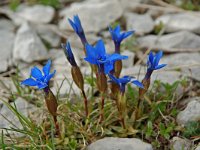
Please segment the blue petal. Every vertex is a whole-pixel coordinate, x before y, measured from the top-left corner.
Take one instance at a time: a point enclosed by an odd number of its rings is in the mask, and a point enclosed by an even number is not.
[[[109,74],[110,72],[111,71],[112,71],[114,67],[114,63],[112,62],[108,62],[104,64],[104,72],[105,74]]]
[[[78,32],[78,28],[77,30],[76,23],[75,25],[71,19],[68,19],[69,22],[71,26],[74,30],[77,34]]]
[[[51,60],[48,60],[47,64],[43,67],[43,71],[45,76],[49,75],[51,64]]]
[[[128,37],[134,33],[134,31],[130,31],[126,32],[122,34],[123,38],[124,39]]]
[[[91,58],[96,59],[97,58],[97,54],[96,53],[95,48],[93,48],[90,44],[86,44],[85,48],[86,50],[86,54],[88,58]]]
[[[120,85],[120,83],[117,78],[110,74],[108,74],[109,78],[114,82],[119,85]]]
[[[78,28],[78,31],[81,32],[82,30],[82,26],[78,15],[75,15],[74,17],[74,21]]]
[[[120,33],[120,25],[117,25],[114,30],[115,33]]]
[[[105,51],[105,47],[104,43],[102,39],[98,40],[96,45],[95,46],[97,55],[100,56],[104,56],[106,52]]]
[[[135,81],[132,81],[132,83],[141,88],[144,88],[143,84],[137,80],[133,80]]]
[[[131,77],[129,76],[125,76],[127,77],[119,78],[119,82],[125,84],[126,84],[131,81]]]
[[[147,64],[149,61],[152,65],[154,57],[152,52],[149,53]]]
[[[45,83],[40,82],[42,83],[38,83],[37,87],[38,85],[38,89],[43,89],[49,85]]]
[[[41,79],[43,76],[41,71],[40,71],[36,66],[32,68],[31,71],[31,76],[35,78],[36,79]]]
[[[156,65],[155,70],[156,70],[160,69],[166,66],[168,64],[162,64],[157,66]]]
[[[55,75],[56,71],[57,70],[53,70],[55,71],[47,76],[46,77],[44,81],[44,82],[48,84],[48,83],[53,76]]]
[[[109,61],[113,61],[126,59],[129,57],[127,56],[122,55],[115,53],[114,54],[108,55],[107,56],[107,60]]]
[[[163,54],[163,53],[164,52],[160,51],[155,55],[154,66],[157,66]]]
[[[92,64],[96,64],[97,66],[97,62],[96,59],[94,59],[90,57],[86,57],[85,59],[84,57],[84,60]]]
[[[22,85],[32,86],[36,86],[38,83],[38,82],[31,78],[29,78],[21,82]]]

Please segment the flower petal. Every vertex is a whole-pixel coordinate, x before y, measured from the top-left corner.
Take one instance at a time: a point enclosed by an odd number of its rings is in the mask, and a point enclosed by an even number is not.
[[[161,52],[160,50],[155,56],[154,64],[155,68],[158,64],[163,54],[162,50]]]
[[[104,56],[106,52],[105,51],[105,47],[104,43],[102,39],[101,39],[99,40],[98,40],[95,46],[96,50],[97,56]]]
[[[57,70],[53,70],[55,71],[47,76],[46,77],[44,81],[47,85],[49,81],[54,75],[55,75],[56,71]]]
[[[43,89],[49,85],[47,84],[42,82],[37,85],[38,87],[38,89]]]
[[[41,79],[43,76],[41,71],[40,71],[36,66],[32,68],[31,71],[31,76],[35,78],[36,79]]]
[[[156,70],[160,69],[166,66],[168,64],[162,64],[157,66],[156,65],[155,70]]]
[[[122,35],[122,40],[128,37],[134,33],[134,31],[127,31],[129,32],[124,32]]]
[[[51,60],[48,60],[47,64],[43,67],[43,71],[45,76],[49,75],[51,64]]]
[[[76,33],[78,33],[78,29],[75,23],[70,19],[68,19],[69,22],[71,26]]]
[[[96,59],[94,59],[90,57],[86,57],[85,59],[84,57],[84,60],[92,64],[96,64],[97,66],[97,62]]]
[[[115,33],[120,33],[120,25],[117,25],[114,30]]]
[[[74,22],[78,28],[79,33],[83,31],[83,28],[82,27],[81,22],[78,15],[75,15],[74,18]]]
[[[110,74],[108,74],[109,78],[114,82],[119,85],[120,85],[120,83],[117,78]]]
[[[133,80],[135,81],[130,82],[141,88],[144,88],[143,84],[137,80]]]
[[[105,74],[109,74],[110,72],[111,71],[112,71],[114,67],[114,63],[112,62],[106,62],[104,65],[104,72]]]
[[[88,58],[91,58],[96,59],[97,57],[97,55],[95,51],[95,47],[94,49],[90,44],[86,44],[85,48],[86,50],[86,54]]]
[[[109,55],[107,55],[107,60],[110,61],[114,61],[119,60],[128,59],[128,56],[121,55],[116,53]]]
[[[31,78],[29,78],[21,82],[21,85],[34,86],[35,86],[39,83],[38,82]]]

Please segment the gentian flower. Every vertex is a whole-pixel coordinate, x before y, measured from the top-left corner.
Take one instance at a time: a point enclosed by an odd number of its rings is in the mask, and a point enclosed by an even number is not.
[[[116,53],[120,53],[120,45],[123,39],[124,39],[128,37],[134,33],[134,31],[131,31],[120,33],[120,25],[119,25],[113,29],[110,27],[109,26],[109,31],[112,37],[113,42],[114,40],[115,47],[115,51]]]
[[[162,68],[166,66],[166,64],[160,64],[159,66],[159,62],[163,54],[163,53],[164,52],[160,51],[156,54],[154,56],[152,52],[150,52],[147,60],[147,72],[145,78],[150,78],[151,75],[154,70],[157,70]]]
[[[82,27],[81,22],[78,16],[79,15],[74,15],[73,20],[73,21],[70,19],[68,19],[69,22],[73,29],[79,37],[80,38],[83,45],[84,45],[84,47],[87,42],[84,31]]]
[[[129,76],[125,76],[121,78],[117,78],[115,77],[111,74],[109,74],[109,76],[112,82],[113,82],[119,85],[120,89],[120,92],[123,93],[125,92],[125,87],[127,83],[131,83],[136,85],[137,86],[141,88],[143,88],[143,84],[137,80],[135,79],[134,78],[134,77]]]
[[[95,46],[94,47],[88,44],[86,44],[86,54],[87,54],[86,58],[83,58],[87,61],[92,64],[97,65],[100,72],[105,72],[103,73],[108,74],[112,69],[113,71],[113,66],[115,61],[125,59],[129,58],[127,57],[129,56],[124,56],[116,53],[112,54],[106,54],[105,48],[104,44],[102,40],[99,40]]]
[[[51,78],[55,75],[56,70],[55,69],[53,73],[50,73],[51,61],[50,59],[45,66],[43,68],[43,74],[36,66],[31,69],[31,77],[21,82],[22,85],[33,86],[37,86],[39,90],[40,89],[43,89],[49,86],[49,82]]]
[[[67,59],[72,66],[77,66],[74,56],[72,52],[71,47],[69,42],[66,42],[66,44],[61,44],[61,46],[64,50],[65,54],[67,58]]]

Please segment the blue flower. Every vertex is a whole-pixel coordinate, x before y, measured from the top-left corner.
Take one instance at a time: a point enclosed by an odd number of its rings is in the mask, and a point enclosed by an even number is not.
[[[147,69],[146,78],[150,78],[151,75],[154,70],[157,70],[162,68],[166,66],[166,64],[160,64],[159,66],[159,62],[163,54],[163,53],[164,52],[160,51],[156,54],[154,56],[152,52],[150,52],[148,57],[147,60]]]
[[[135,79],[134,78],[134,77],[129,76],[125,76],[121,78],[117,78],[110,74],[109,75],[109,76],[112,81],[113,82],[119,85],[120,89],[120,90],[123,94],[125,91],[125,87],[127,83],[131,83],[136,85],[137,86],[141,88],[143,88],[143,84],[137,80]]]
[[[53,77],[56,71],[55,69],[53,73],[50,73],[51,60],[49,60],[45,66],[43,68],[43,74],[36,66],[31,69],[31,77],[21,82],[22,85],[33,86],[37,86],[39,90],[40,89],[43,89],[47,87],[48,87],[50,79]]]
[[[124,39],[128,37],[134,33],[134,31],[131,31],[120,33],[120,25],[119,25],[113,29],[110,27],[109,26],[109,31],[112,37],[112,41],[113,40],[115,44],[115,48],[117,48],[117,50],[118,50],[121,43],[123,39]]]
[[[77,66],[74,56],[72,52],[71,47],[69,42],[66,42],[66,44],[61,44],[61,45],[64,50],[65,54],[67,58],[67,59],[72,66]]]
[[[113,71],[113,66],[115,61],[125,59],[129,58],[127,57],[129,56],[124,56],[116,53],[112,54],[106,54],[105,48],[104,44],[102,40],[101,41],[100,39],[94,47],[88,44],[86,44],[86,58],[83,58],[87,61],[92,64],[96,64],[101,72],[103,70],[105,74],[108,74],[112,69]]]
[[[87,42],[84,31],[82,27],[81,22],[78,16],[79,15],[75,15],[74,14],[73,21],[70,19],[68,19],[69,22],[73,29],[79,37],[81,40],[84,46]]]
[[[157,54],[153,55],[152,51],[151,53],[150,51],[147,62],[147,66],[149,71],[157,70],[162,68],[166,66],[166,64],[160,64],[159,66],[159,62],[163,54],[162,50],[161,52],[160,50]]]

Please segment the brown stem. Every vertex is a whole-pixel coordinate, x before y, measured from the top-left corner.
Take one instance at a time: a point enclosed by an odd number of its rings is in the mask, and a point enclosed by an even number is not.
[[[82,90],[82,93],[84,98],[85,112],[86,117],[88,117],[88,101],[84,90]]]
[[[61,139],[61,135],[59,125],[57,119],[56,115],[55,117],[54,115],[53,118],[56,130],[56,135],[58,135]]]

